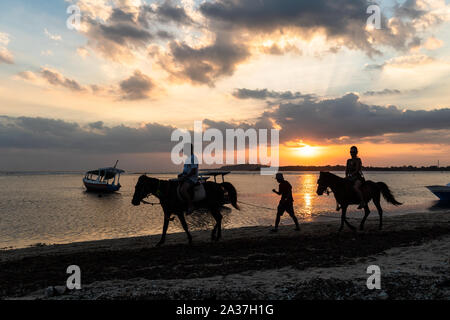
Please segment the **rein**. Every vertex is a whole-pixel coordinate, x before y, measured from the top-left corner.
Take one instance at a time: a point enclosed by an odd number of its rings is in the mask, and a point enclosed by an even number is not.
[[[162,195],[162,193],[160,188],[161,182],[162,181],[158,179],[158,184],[157,191],[153,194],[159,199]],[[148,205],[152,205],[152,206],[156,205],[160,205],[161,204],[160,202],[158,203],[148,202],[143,199],[142,198],[141,203]],[[145,197],[146,198],[147,198],[151,195],[150,194]]]

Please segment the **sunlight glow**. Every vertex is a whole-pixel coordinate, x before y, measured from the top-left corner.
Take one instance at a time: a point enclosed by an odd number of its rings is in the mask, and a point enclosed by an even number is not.
[[[316,156],[319,152],[319,147],[315,147],[305,144],[304,145],[298,148],[296,148],[297,152],[297,154],[303,157],[312,157]]]

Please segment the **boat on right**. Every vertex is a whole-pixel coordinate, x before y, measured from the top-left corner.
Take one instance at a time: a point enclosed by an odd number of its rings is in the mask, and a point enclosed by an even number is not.
[[[425,188],[427,188],[441,200],[441,201],[450,202],[450,183],[445,186],[433,185],[435,186],[428,186]]]

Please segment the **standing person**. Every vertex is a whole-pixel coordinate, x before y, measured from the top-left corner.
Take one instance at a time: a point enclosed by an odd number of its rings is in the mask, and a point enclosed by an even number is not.
[[[358,196],[360,200],[360,204],[358,209],[362,209],[367,205],[364,199],[361,187],[365,180],[363,176],[362,169],[362,163],[361,158],[357,157],[358,153],[358,150],[356,146],[352,146],[350,150],[351,158],[347,160],[346,170],[345,174],[347,179],[353,182],[353,187]]]
[[[293,203],[294,201],[292,195],[292,187],[290,183],[284,179],[283,173],[276,173],[276,179],[279,184],[279,192],[274,189],[272,191],[277,194],[281,196],[277,211],[277,215],[275,224],[275,228],[270,231],[277,232],[281,217],[286,210],[293,220],[296,226],[295,230],[297,231],[301,230],[299,224],[294,212]]]
[[[182,184],[181,183],[180,193],[183,198],[187,204],[187,215],[191,214],[194,210],[193,201],[190,194],[191,191],[198,181],[199,166],[197,157],[194,154],[194,148],[192,144],[186,144],[185,149],[190,147],[190,152],[188,155],[183,168],[183,171],[178,177]]]

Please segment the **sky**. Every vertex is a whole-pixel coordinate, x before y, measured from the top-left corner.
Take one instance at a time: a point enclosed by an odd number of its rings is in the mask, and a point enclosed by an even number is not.
[[[175,171],[180,168],[170,162],[171,134],[175,129],[193,130],[194,121],[203,121],[204,128],[263,128],[280,130],[280,165],[327,165],[344,164],[349,155],[349,146],[358,145],[364,166],[433,165],[450,165],[450,2],[444,0],[368,1],[362,0],[146,0],[1,0],[0,5],[0,171],[47,170],[85,170],[120,162],[120,166],[130,171]],[[367,8],[375,3],[380,7],[380,29],[369,26]],[[80,23],[76,25],[73,11],[74,5],[80,9]]]

